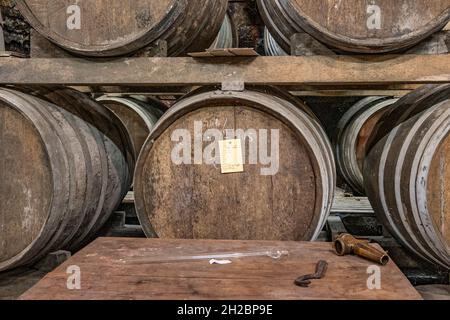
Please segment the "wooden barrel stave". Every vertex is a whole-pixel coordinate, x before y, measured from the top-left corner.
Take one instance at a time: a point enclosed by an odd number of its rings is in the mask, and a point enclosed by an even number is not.
[[[9,91],[2,89],[0,92],[0,98],[5,105],[12,110],[17,110],[27,120],[28,120],[35,131],[32,133],[40,135],[39,141],[45,151],[48,160],[49,176],[47,179],[41,181],[41,189],[50,192],[58,193],[61,197],[56,197],[49,202],[46,207],[36,211],[33,215],[35,218],[45,215],[45,218],[40,221],[35,220],[36,225],[39,222],[44,226],[46,222],[49,227],[40,229],[39,232],[27,230],[19,238],[12,242],[14,244],[22,244],[20,240],[24,240],[29,241],[22,246],[20,251],[6,257],[2,255],[2,260],[0,263],[0,270],[6,270],[22,263],[30,261],[37,254],[43,251],[47,242],[50,241],[68,207],[68,199],[70,196],[70,191],[67,181],[69,180],[68,167],[68,160],[65,153],[63,144],[50,128],[46,120],[42,115],[29,105],[27,101]],[[16,213],[23,209],[24,205],[20,202],[16,209]],[[10,234],[1,232],[10,239],[15,239]],[[17,176],[13,176],[12,185],[16,184]],[[47,150],[59,150],[58,154],[50,152]],[[43,199],[48,195],[41,194],[39,199]],[[14,208],[12,203],[4,202]],[[6,180],[3,180],[1,185],[3,186]],[[46,187],[52,183],[52,188]],[[7,209],[1,211],[5,214]],[[40,168],[35,168],[37,173]],[[17,198],[12,201],[18,202]],[[7,249],[2,252],[8,253]],[[32,239],[26,236],[31,235]],[[44,181],[49,183],[44,185]],[[19,148],[15,154],[18,154]]]
[[[270,34],[283,51],[290,54],[291,50],[291,37],[296,33],[303,32],[297,25],[295,21],[291,20],[284,10],[279,6],[278,2],[272,1],[257,0],[259,10],[267,28]]]
[[[430,199],[437,197],[437,201],[446,202],[446,197],[442,187],[436,195],[427,191],[430,184],[435,184],[429,172],[434,169],[436,178],[439,171],[436,165],[432,166],[432,161],[436,156],[436,151],[443,142],[448,147],[450,135],[450,101],[448,100],[437,104],[418,114],[395,128],[373,148],[368,157],[365,170],[366,188],[370,199],[376,210],[377,216],[396,238],[412,252],[426,260],[446,267],[450,267],[449,238],[449,233],[442,234],[442,229],[448,228],[445,218],[442,222],[442,226],[437,225],[432,216],[439,212],[441,217],[446,215],[445,210],[440,211],[435,208],[429,207]],[[443,176],[448,177],[448,167]],[[449,157],[446,153],[443,158]]]
[[[403,197],[415,205],[412,206],[412,213],[416,224],[413,225],[414,235],[415,235],[419,232],[418,240],[422,245],[427,247],[429,252],[435,256],[440,257],[444,257],[441,247],[436,246],[437,244],[430,246],[429,243],[430,235],[427,231],[431,225],[431,222],[428,215],[432,212],[426,211],[419,215],[419,205],[424,203],[421,201],[427,202],[427,194],[419,192],[422,181],[418,180],[416,184],[411,186],[409,190],[414,190],[416,196],[412,196],[408,193],[405,193],[404,190],[399,188],[403,193]],[[409,157],[406,159],[410,160],[404,164],[406,170],[413,171],[416,175],[420,174],[420,171],[429,170],[429,166],[419,166],[418,157],[423,158],[427,156],[426,151],[426,146],[434,135],[436,130],[443,125],[444,121],[448,122],[450,109],[447,109],[447,114],[442,115],[442,111],[446,108],[440,108],[440,112],[436,112],[429,119],[428,131],[426,135],[422,136],[420,143],[416,139],[412,145],[414,147],[418,150],[414,161]],[[436,237],[436,229],[433,232],[433,237]],[[450,265],[450,260],[447,259],[447,265]],[[434,150],[428,150],[434,154]],[[434,149],[437,146],[430,146]],[[425,171],[421,175],[429,172]],[[416,180],[420,178],[417,176]],[[449,257],[447,252],[447,258]]]
[[[127,162],[131,172],[135,165],[135,159],[132,150],[132,142],[129,137],[126,129],[118,117],[111,111],[93,100],[83,93],[76,90],[64,87],[52,86],[51,87],[39,86],[24,89],[40,97],[44,97],[51,102],[61,107],[85,121],[89,125],[117,146],[120,150]],[[20,90],[20,88],[15,88],[15,90]]]
[[[448,221],[448,216],[444,215],[449,211],[448,207],[449,201],[446,199],[442,200],[441,195],[448,190],[448,184],[450,180],[450,169],[448,165],[448,155],[450,148],[450,126],[448,118],[444,125],[439,126],[438,132],[434,134],[434,139],[429,142],[427,148],[424,153],[425,155],[419,165],[419,168],[424,168],[423,170],[419,170],[418,181],[425,181],[416,185],[418,194],[426,194],[426,201],[419,201],[418,206],[419,214],[424,222],[424,226],[432,225],[441,232],[433,234],[433,229],[429,228],[424,229],[428,235],[427,239],[431,239],[429,246],[440,249],[438,253],[442,256],[447,255],[447,265],[450,265],[450,246],[449,242],[450,228]],[[424,214],[427,210],[431,212],[430,217]],[[433,157],[429,156],[433,153]]]
[[[92,225],[95,225],[98,220],[98,217],[108,212],[105,206],[105,199],[106,187],[108,180],[104,177],[108,177],[108,162],[104,144],[102,137],[98,131],[83,121],[77,121],[77,126],[82,132],[82,141],[86,146],[86,152],[87,156],[85,161],[89,172],[92,172],[87,177],[89,184],[85,192],[86,205],[85,216],[78,228],[72,239],[67,238],[65,242],[59,247],[68,248],[81,239],[85,239],[87,235],[92,234]]]
[[[86,95],[76,90],[68,88],[55,86],[50,87],[40,86],[38,87],[23,88],[27,91],[36,96],[44,98],[54,104],[81,119],[89,125],[91,129],[101,136],[102,141],[101,145],[107,143],[116,146],[120,151],[129,169],[130,170],[124,171],[127,177],[124,181],[123,192],[126,193],[127,186],[131,180],[130,172],[134,171],[135,159],[132,149],[132,143],[125,127],[117,116],[113,112],[91,99]],[[17,87],[16,90],[22,90]]]
[[[315,156],[320,162],[319,168],[322,181],[321,186],[329,186],[322,189],[323,201],[321,208],[323,213],[331,212],[335,190],[334,189],[336,177],[336,166],[332,148],[327,135],[322,126],[319,119],[315,115],[311,109],[294,97],[282,90],[276,90],[275,88],[271,88],[268,92],[274,95],[279,95],[273,97],[297,115],[306,124],[310,125],[310,132],[319,149],[315,154]],[[329,214],[320,214],[321,220],[319,222],[312,238],[316,239],[326,223]],[[304,112],[298,112],[300,108]],[[290,101],[289,105],[286,101]]]
[[[404,187],[397,189],[403,193],[402,197],[411,203],[412,214],[416,222],[413,226],[415,236],[419,232],[418,240],[424,247],[428,248],[428,252],[441,259],[448,266],[450,266],[450,250],[444,248],[450,248],[450,242],[447,238],[447,243],[440,241],[440,231],[429,216],[433,214],[428,208],[429,196],[425,187],[427,182],[434,183],[427,178],[431,167],[431,160],[430,156],[434,156],[439,145],[443,143],[449,135],[450,123],[450,102],[446,101],[433,107],[431,116],[427,120],[427,131],[425,135],[420,127],[419,131],[421,139],[414,139],[411,145],[417,151],[414,159],[406,155],[403,172],[412,172],[416,175],[415,184],[411,183],[410,190],[406,191]],[[440,201],[445,201],[445,190],[440,190]],[[414,191],[414,196],[411,195]]]
[[[11,118],[30,135],[24,142],[34,143],[32,160],[35,153],[42,154],[35,160],[33,168],[37,173],[46,171],[46,178],[31,184],[33,180],[28,174],[22,176],[16,171],[9,176],[5,174],[0,187],[12,188],[8,194],[15,190],[10,202],[5,201],[2,217],[10,210],[15,213],[24,212],[13,220],[3,225],[4,231],[0,242],[5,249],[0,257],[0,270],[6,270],[16,267],[34,263],[51,251],[63,249],[78,249],[87,242],[106,221],[128,191],[131,181],[126,156],[119,147],[97,129],[76,115],[75,109],[82,110],[80,102],[69,105],[70,95],[63,96],[62,92],[54,93],[54,100],[60,93],[59,102],[63,104],[62,108],[49,102],[53,95],[47,92],[46,100],[21,92],[8,89],[0,89],[0,113],[6,117],[1,119],[0,126],[3,135],[8,135],[7,120]],[[18,199],[23,199],[15,184],[23,185],[29,194],[28,206]],[[16,231],[24,240],[11,242],[10,231]],[[18,151],[14,150],[13,155],[18,165],[25,166]],[[11,141],[13,145],[21,136],[17,135],[16,140],[2,139],[2,144]],[[33,198],[35,192],[46,192],[37,198]],[[46,205],[38,205],[42,198],[47,200]],[[26,218],[27,212],[33,212],[32,218]],[[3,153],[2,159],[9,158]],[[63,103],[60,96],[66,99]]]
[[[21,97],[36,108],[42,115],[42,117],[49,119],[48,123],[65,147],[66,157],[68,159],[69,177],[68,183],[70,191],[69,202],[69,209],[66,213],[53,238],[46,246],[50,248],[58,247],[63,248],[73,237],[83,221],[85,213],[85,198],[87,186],[87,176],[93,173],[87,171],[85,152],[80,137],[77,133],[79,122],[67,113],[55,106],[41,99],[20,93],[16,92]]]
[[[393,99],[386,97],[369,97],[360,101],[347,111],[341,119],[338,124],[336,132],[336,137],[333,142],[337,166],[341,174],[345,180],[354,190],[360,194],[364,194],[363,172],[364,161],[367,151],[367,142],[369,141],[374,129],[382,116],[399,99]]]
[[[130,188],[135,162],[135,158],[132,152],[132,143],[120,119],[115,116],[115,114],[78,91],[71,89],[55,87],[51,88],[40,87],[35,89],[35,94],[42,96],[72,114],[74,114],[88,124],[98,135],[97,145],[101,147],[102,164],[105,182],[101,186],[105,189],[102,193],[103,204],[93,219],[87,219],[88,226],[80,230],[81,234],[78,235],[78,240],[72,242],[70,249],[75,250],[88,242],[90,237],[95,234],[106,222],[109,218],[112,212],[118,207]],[[122,187],[117,188],[118,184]]]
[[[277,42],[286,52],[290,52],[290,39],[296,33],[307,32],[318,40],[332,47],[346,51],[362,53],[381,53],[406,49],[420,42],[435,32],[443,29],[450,19],[450,3],[446,0],[432,2],[412,0],[403,0],[393,3],[389,1],[380,1],[375,4],[370,1],[348,1],[344,2],[323,0],[258,0],[258,5],[263,18],[270,32]],[[369,23],[380,21],[379,25],[369,25]]]
[[[127,98],[103,96],[96,100],[116,114],[116,115],[122,122],[126,128],[132,142],[136,160],[144,143],[156,123],[163,113],[160,109],[164,108],[163,104],[159,101],[155,99],[149,100],[145,103],[132,98]]]
[[[305,134],[312,140],[324,132],[312,132],[318,128],[312,122],[312,118],[301,112],[304,119],[299,118],[300,110],[283,99],[284,105],[272,96],[259,92],[247,91],[243,93],[204,92],[191,95],[172,107],[157,124],[143,149],[135,174],[135,192],[137,212],[145,232],[149,236],[197,238],[238,238],[253,239],[274,238],[283,240],[292,239],[298,240],[305,239],[310,240],[317,237],[329,211],[334,191],[334,165],[330,147],[326,142],[304,143],[304,155],[311,155],[311,159],[303,158],[298,162],[310,168],[317,176],[317,180],[313,187],[302,191],[305,197],[312,196],[304,201],[306,207],[298,206],[296,212],[305,212],[303,218],[285,215],[292,210],[295,200],[280,201],[292,185],[296,185],[293,178],[287,183],[281,183],[282,179],[289,181],[289,176],[274,180],[273,187],[277,192],[266,193],[273,189],[254,188],[255,183],[266,186],[267,179],[260,177],[257,169],[248,167],[247,174],[223,176],[218,174],[214,166],[208,166],[203,174],[191,176],[189,172],[196,171],[194,167],[174,166],[167,157],[170,153],[170,145],[167,141],[167,134],[175,128],[191,127],[193,119],[201,118],[202,110],[206,110],[205,123],[217,121],[227,123],[224,119],[233,118],[234,112],[246,118],[231,125],[235,128],[261,125],[259,117],[270,115],[284,119],[280,122]],[[232,193],[239,212],[249,212],[247,223],[243,221],[241,216],[229,208],[230,199],[223,195],[214,197],[214,190],[221,190],[227,185],[233,186],[237,184],[243,187],[238,193]],[[265,196],[273,200],[276,211],[281,213],[271,217],[262,213],[265,209],[255,216],[255,210]],[[177,190],[182,189],[186,181],[186,192],[170,191],[173,184],[178,183]],[[220,107],[232,101],[237,110]],[[153,173],[150,163],[160,163],[161,168],[153,167]],[[302,166],[296,166],[291,172],[298,173]],[[191,218],[196,221],[194,227],[188,222]],[[254,107],[249,110],[245,109],[245,103]],[[300,134],[296,134],[294,139],[303,139]],[[276,104],[280,108],[271,107],[271,103]],[[324,154],[324,149],[329,150],[330,154]],[[232,222],[231,217],[235,218],[238,222]],[[154,194],[151,199],[145,195]],[[218,211],[228,213],[218,215]],[[268,223],[266,219],[272,219],[272,223]],[[299,223],[298,219],[306,219]],[[252,113],[254,108],[258,113]]]
[[[386,192],[385,197],[388,208],[395,208],[395,212],[392,217],[394,223],[405,239],[414,249],[416,253],[422,252],[422,256],[428,257],[430,259],[435,260],[433,256],[429,254],[429,250],[424,248],[422,241],[418,239],[416,235],[421,233],[417,227],[417,221],[409,214],[413,209],[409,207],[404,210],[402,202],[408,200],[402,198],[402,194],[399,190],[399,185],[403,179],[402,175],[407,166],[403,163],[410,157],[415,158],[417,154],[413,145],[415,137],[414,132],[420,129],[426,119],[424,118],[410,120],[412,126],[411,130],[398,130],[391,144],[390,143],[384,168],[384,183]],[[392,166],[388,164],[393,163]]]
[[[336,167],[333,156],[333,152],[326,133],[321,125],[319,120],[310,108],[303,103],[297,98],[287,92],[276,87],[268,86],[263,87],[255,86],[247,86],[250,94],[253,90],[270,96],[269,100],[270,101],[275,101],[288,109],[298,117],[304,121],[304,125],[308,125],[310,135],[314,138],[316,143],[313,148],[318,147],[321,149],[316,149],[315,156],[321,164],[317,169],[321,170],[322,186],[334,186],[336,177]],[[323,203],[316,206],[323,208],[324,212],[331,212],[332,200],[334,196],[334,189],[325,188],[318,191],[323,193]],[[203,87],[192,92],[184,97],[194,97],[202,93],[208,93],[212,91],[213,87]],[[313,238],[316,238],[319,234],[326,222],[327,215],[321,215],[321,219],[315,232]],[[260,101],[261,105],[271,102],[265,101]],[[265,112],[272,112],[268,108]]]
[[[70,115],[66,114],[55,106],[41,99],[17,92],[13,93],[17,95],[37,109],[43,118],[47,119],[47,124],[58,137],[64,147],[65,157],[67,161],[68,175],[67,180],[63,182],[68,184],[70,190],[67,204],[68,208],[61,217],[61,220],[51,239],[45,245],[48,251],[54,248],[63,248],[63,245],[72,239],[84,218],[85,197],[87,184],[86,177],[91,172],[87,172],[83,148],[74,128],[69,119]],[[33,256],[32,260],[26,262],[36,261],[45,256],[46,249]]]
[[[321,186],[328,186],[321,189],[323,202],[320,206],[322,211],[326,213],[331,211],[334,195],[334,188],[336,176],[336,166],[333,156],[333,152],[326,133],[321,125],[319,120],[315,115],[312,110],[295,97],[282,90],[273,87],[269,87],[262,91],[271,95],[271,98],[275,100],[296,115],[306,125],[308,125],[309,132],[315,142],[314,146],[319,148],[313,153],[319,164],[316,169],[320,171],[320,176],[322,180]],[[328,214],[320,214],[320,219],[318,223],[312,239],[316,239],[326,223]],[[252,89],[259,91],[262,89],[257,87]]]
[[[441,102],[447,100],[450,93],[450,84],[445,84],[443,85],[425,85],[417,89],[401,98],[387,110],[374,129],[373,133],[368,142],[368,151],[379,141],[386,136],[396,127],[402,123],[416,116],[416,115]]]
[[[173,38],[172,43],[181,38],[181,39],[186,38],[185,45],[188,48],[181,48],[173,51],[172,55],[181,55],[184,53],[202,51],[210,47],[216,38],[225,20],[227,9],[228,1],[224,0],[217,1],[207,1],[206,5],[200,1],[196,1],[194,6],[191,1],[189,8],[193,10],[187,13],[188,18],[191,17],[197,17],[198,19],[189,23],[190,28],[185,31],[185,34],[179,35]],[[169,40],[169,47],[171,47],[171,43]],[[176,29],[179,30],[181,33],[181,29]]]
[[[46,98],[65,109],[70,113],[74,113],[90,125],[95,131],[99,131],[102,143],[98,145],[105,149],[102,152],[105,156],[106,175],[103,177],[106,181],[105,197],[100,214],[91,220],[87,220],[88,227],[79,238],[71,243],[70,250],[76,250],[87,244],[106,222],[128,192],[132,182],[132,173],[134,169],[135,161],[134,155],[132,154],[131,141],[126,132],[126,129],[118,118],[113,113],[82,93],[72,89],[62,88],[57,88],[46,93]]]
[[[58,93],[58,89],[52,89],[41,87],[33,92],[38,96],[45,97],[49,100],[57,104],[59,108],[69,111],[75,118],[81,116],[87,121],[77,121],[76,128],[83,130],[83,137],[86,143],[90,157],[86,159],[86,165],[92,168],[92,173],[88,175],[88,179],[93,180],[92,185],[86,192],[85,196],[88,198],[86,202],[92,205],[93,209],[86,211],[86,217],[80,226],[71,243],[71,251],[78,246],[76,244],[81,242],[86,239],[89,235],[94,234],[93,227],[99,224],[99,217],[105,216],[109,216],[110,210],[106,203],[106,199],[109,170],[108,158],[103,135],[89,123],[102,122],[98,118],[95,120],[91,119],[88,121],[90,112],[86,112],[84,105],[77,103],[73,103],[79,100],[73,100]],[[59,247],[66,247],[67,243]]]

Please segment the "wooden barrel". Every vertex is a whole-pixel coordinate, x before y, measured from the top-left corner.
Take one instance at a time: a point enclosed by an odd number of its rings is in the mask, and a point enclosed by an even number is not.
[[[371,150],[365,164],[364,177],[367,193],[379,219],[403,245],[418,256],[431,262],[450,269],[450,164],[448,160],[450,156],[450,98],[436,104],[429,104],[425,110],[406,121],[396,127]]]
[[[443,28],[450,19],[450,4],[448,0],[438,0],[434,1],[422,0],[379,0],[375,2],[370,0],[258,0],[259,9],[267,27],[276,41],[286,52],[290,52],[290,39],[296,33],[306,32],[318,40],[330,46],[346,51],[366,53],[379,53],[405,49],[416,44],[435,32]]]
[[[167,40],[169,55],[174,56],[189,52],[204,50],[212,44],[220,29],[226,13],[228,0],[99,0],[93,1],[83,0],[75,1],[17,0],[17,6],[34,29],[47,38],[63,48],[76,54],[88,56],[111,56],[126,55],[144,47],[158,40]]]
[[[394,128],[434,105],[446,100],[450,97],[450,84],[446,84],[444,85],[425,85],[404,96],[391,106],[382,116],[374,128],[372,134],[367,143],[367,150],[370,151],[377,143],[391,132]]]
[[[164,105],[156,99],[147,98],[147,103],[131,98],[114,97],[108,96],[102,96],[96,100],[115,113],[118,118],[122,121],[129,135],[133,145],[133,150],[136,159],[137,159],[144,143],[156,123],[163,113]]]
[[[78,248],[88,241],[108,218],[122,200],[131,183],[130,173],[126,157],[119,146],[111,139],[113,129],[106,135],[96,127],[115,127],[110,123],[93,125],[74,112],[66,111],[79,106],[78,112],[83,112],[83,101],[71,104],[70,89],[64,97],[62,92],[50,93],[43,99],[21,92],[8,89],[0,89],[0,144],[2,169],[0,173],[0,220],[0,271],[33,263],[52,251]],[[61,104],[57,106],[49,101],[49,98],[62,99]],[[100,121],[101,117],[96,117],[95,122]]]
[[[99,131],[105,136],[104,143],[107,151],[109,166],[114,171],[108,172],[108,176],[107,195],[119,187],[120,187],[120,196],[107,202],[111,206],[104,206],[103,213],[94,219],[86,220],[87,227],[83,226],[79,231],[83,234],[75,239],[67,249],[73,251],[89,243],[97,233],[108,220],[111,214],[119,205],[130,189],[132,182],[136,159],[134,153],[132,141],[128,134],[127,130],[120,119],[114,113],[86,95],[76,90],[63,87],[52,86],[50,87],[34,87],[32,91],[27,91],[39,97],[45,98],[52,103],[78,117]],[[121,152],[118,155],[116,148]],[[115,176],[119,175],[120,180]]]
[[[335,166],[331,146],[322,128],[307,107],[291,96],[274,90],[253,88],[242,92],[230,92],[203,90],[191,94],[173,106],[160,120],[145,143],[137,164],[134,181],[136,208],[140,222],[147,236],[166,238],[291,240],[311,240],[317,237],[324,225],[331,208],[335,185]]]
[[[333,142],[338,170],[347,183],[359,194],[364,194],[363,174],[364,162],[367,152],[367,143],[373,133],[374,128],[388,108],[398,100],[385,97],[369,97],[360,101],[347,111],[338,123],[335,138]]]

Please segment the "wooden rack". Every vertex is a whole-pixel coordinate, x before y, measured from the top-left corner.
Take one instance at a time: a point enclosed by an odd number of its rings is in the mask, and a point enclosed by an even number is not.
[[[177,96],[189,92],[192,87],[207,85],[228,86],[233,83],[243,83],[247,85],[275,85],[282,86],[298,95],[326,96],[342,96],[403,95],[424,84],[437,84],[450,83],[450,53],[440,55],[394,55],[360,56],[239,57],[223,58],[132,58],[105,60],[94,60],[78,58],[36,58],[0,57],[0,85],[57,85],[74,86],[86,92],[100,93],[104,92],[121,94],[132,93]],[[417,273],[423,267],[408,266],[413,274],[408,276],[416,283],[430,281],[449,275],[435,269]],[[353,197],[337,203],[339,213],[350,211],[355,213],[362,208],[359,204],[355,209]],[[391,241],[390,252],[395,252],[394,248],[401,248],[390,238],[382,238],[383,241]],[[342,221],[336,216],[336,222],[328,225],[332,233],[334,225],[342,226]],[[125,230],[132,235],[141,233],[138,227]],[[410,260],[401,256],[399,261],[407,261],[410,265]],[[124,225],[125,218],[124,213],[119,220]],[[366,206],[367,215],[371,210]]]
[[[450,54],[442,55],[406,55],[360,56],[258,57],[208,58],[197,59],[191,58],[133,58],[96,61],[74,58],[40,59],[33,58],[25,59],[9,57],[0,58],[0,85],[53,85],[84,86],[112,86],[169,87],[215,85],[232,82],[242,82],[248,85],[270,85],[289,86],[291,90],[307,88],[317,90],[325,87],[329,90],[331,86],[336,89],[348,87],[367,88],[389,88],[400,85],[437,84],[450,82]]]

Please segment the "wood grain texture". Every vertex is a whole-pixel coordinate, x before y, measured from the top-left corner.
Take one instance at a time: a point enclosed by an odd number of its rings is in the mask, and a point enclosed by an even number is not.
[[[386,136],[396,127],[402,123],[416,116],[420,113],[441,102],[447,100],[450,95],[450,84],[444,84],[442,85],[427,85],[417,88],[400,99],[387,110],[375,127],[372,134],[367,143],[367,147],[368,153],[374,146],[374,145]]]
[[[152,182],[144,186],[143,194],[138,195],[144,196],[151,224],[161,238],[275,239],[294,240],[303,238],[311,230],[316,199],[316,180],[308,149],[299,142],[293,131],[276,119],[247,107],[219,106],[211,108],[204,108],[185,116],[170,126],[155,142],[145,164],[143,180]],[[194,121],[199,119],[212,125],[204,128],[205,131],[212,128],[254,130],[267,129],[280,130],[280,162],[283,170],[274,176],[261,176],[260,171],[262,165],[246,165],[243,174],[221,175],[220,165],[186,165],[178,166],[172,163],[170,157],[174,143],[170,140],[174,130],[185,128],[194,133]],[[245,157],[249,160],[249,148],[247,148]]]
[[[114,56],[128,54],[157,40],[167,40],[169,55],[177,55],[191,51],[207,49],[217,35],[224,20],[228,2],[224,0],[207,0],[203,1],[181,0],[104,0],[96,1],[82,0],[75,3],[68,0],[61,1],[47,0],[21,0],[16,2],[18,8],[32,26],[41,34],[58,45],[74,53],[90,56]]]
[[[157,236],[164,238],[285,240],[314,240],[322,228],[331,208],[334,191],[334,161],[327,137],[315,118],[306,111],[306,107],[287,94],[260,90],[248,90],[240,93],[203,90],[190,95],[171,108],[161,119],[148,138],[139,158],[135,173],[136,210],[147,237]],[[205,163],[205,155],[217,156],[219,139],[234,139],[236,130],[242,133],[236,138],[242,141],[244,161],[244,173],[222,174],[219,160],[213,164]],[[179,142],[174,134],[182,130],[188,133],[191,141],[183,141],[189,150],[182,153],[190,158],[181,164],[173,162],[173,153]],[[271,163],[265,163],[260,154],[271,156]],[[216,129],[223,137],[218,138],[208,131]],[[200,138],[200,155],[195,145]],[[271,167],[274,171],[268,174],[262,173]],[[233,137],[227,136],[229,130],[233,130]]]
[[[364,194],[363,171],[365,158],[368,150],[368,144],[373,134],[376,127],[384,113],[388,111],[390,106],[398,100],[385,97],[369,97],[360,101],[347,111],[339,121],[333,141],[338,169],[346,181],[354,190],[360,194]]]
[[[53,192],[52,171],[45,146],[31,121],[27,120],[24,115],[10,107],[2,101],[0,108],[0,151],[1,155],[0,186],[1,190],[0,209],[0,221],[2,239],[0,243],[0,261],[9,260],[27,248],[39,234],[41,229],[49,215],[50,197]]]
[[[371,53],[387,52],[407,48],[421,41],[434,32],[444,28],[450,18],[450,0],[429,1],[407,0],[380,0],[375,3],[369,0],[349,0],[345,1],[313,0],[257,0],[263,18],[272,35],[286,52],[290,52],[290,39],[296,33],[307,32],[317,39],[333,47],[347,51]]]
[[[421,106],[422,111],[404,121],[393,129],[389,134],[379,141],[371,151],[366,161],[364,177],[369,198],[379,219],[403,245],[418,256],[433,263],[450,268],[450,239],[448,231],[448,213],[447,206],[449,195],[446,185],[448,181],[448,168],[443,159],[448,159],[448,145],[450,125],[450,100],[440,97],[443,101],[433,104],[431,98],[410,106],[410,108]]]
[[[86,200],[92,207],[100,199],[104,203],[97,206],[97,210],[93,210],[91,215],[87,216],[70,245],[66,249],[75,250],[87,244],[101,227],[106,223],[112,213],[118,206],[130,188],[136,159],[132,151],[132,142],[120,119],[114,113],[88,97],[84,94],[73,89],[56,86],[51,87],[33,87],[31,92],[38,97],[44,97],[79,120],[76,130],[87,126],[89,133],[84,135],[84,139],[88,139],[87,149],[100,146],[100,152],[96,152],[94,156],[86,160],[88,166],[93,164],[97,157],[104,158],[100,169],[104,180],[101,184],[103,189],[102,193],[96,197],[95,193],[100,190],[87,190],[86,195],[93,198]],[[92,134],[96,141],[92,141]]]
[[[280,299],[295,300],[326,299],[375,299],[379,300],[400,299],[408,299],[421,300],[420,296],[393,262],[381,268],[382,276],[382,290],[368,290],[367,285],[367,270],[371,263],[354,256],[339,257],[333,254],[330,243],[279,242],[255,241],[197,241],[140,239],[100,238],[77,254],[45,278],[21,297],[22,300],[60,299],[67,300],[157,300],[161,299],[190,300],[226,299],[233,300],[273,300]],[[279,260],[274,260],[268,257],[248,257],[234,260],[228,265],[210,265],[208,260],[186,261],[166,261],[175,257],[205,254],[258,252],[275,249],[289,251],[289,256]],[[294,280],[301,275],[313,272],[318,260],[326,260],[329,264],[328,272],[323,280],[314,281],[308,289],[294,286]],[[67,275],[66,270],[69,265],[78,265],[81,270],[81,290],[66,290]],[[144,263],[145,259],[162,262]]]
[[[215,85],[230,81],[242,81],[249,85],[324,85],[437,84],[450,82],[450,55],[421,56],[417,55],[370,57],[366,56],[350,57],[346,56],[330,57],[317,56],[309,57],[275,57],[204,59],[180,58],[149,58],[119,59],[112,61],[95,62],[82,59],[24,59],[10,58],[0,59],[0,84],[18,84],[85,85],[139,85],[152,86]]]
[[[0,244],[0,270],[5,270],[34,263],[52,251],[63,249],[76,249],[85,244],[106,221],[115,208],[120,204],[131,184],[131,178],[126,155],[112,140],[106,129],[104,132],[97,128],[114,127],[114,123],[104,122],[102,127],[99,116],[95,126],[89,122],[95,109],[84,109],[89,103],[84,104],[86,96],[71,89],[40,90],[39,98],[37,91],[27,94],[18,90],[0,89],[2,151],[1,156],[1,176],[0,185],[2,189],[0,219],[1,223]]]
[[[160,117],[164,113],[160,110],[165,107],[162,102],[150,98],[145,102],[140,101],[132,98],[121,98],[104,96],[96,100],[115,113],[118,118],[122,121],[132,142],[136,160],[149,134]]]
[[[448,160],[450,153],[450,139],[449,134],[437,147],[430,166],[430,170],[427,188],[427,204],[431,217],[433,225],[440,231],[439,234],[444,239],[450,239],[450,213],[450,185],[450,164]],[[450,248],[450,240],[447,240],[447,243]]]

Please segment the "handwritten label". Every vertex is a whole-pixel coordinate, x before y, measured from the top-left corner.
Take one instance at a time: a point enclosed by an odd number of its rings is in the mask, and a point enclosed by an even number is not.
[[[221,166],[221,170],[222,174],[244,172],[242,149],[241,140],[239,139],[234,139],[232,140],[227,140],[219,141],[220,156]]]

